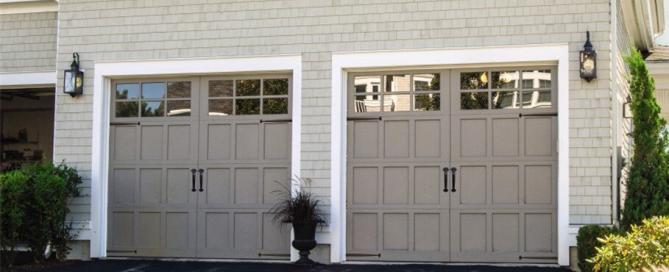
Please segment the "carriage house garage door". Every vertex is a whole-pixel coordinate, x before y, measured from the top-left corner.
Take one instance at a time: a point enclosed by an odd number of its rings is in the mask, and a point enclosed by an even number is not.
[[[289,259],[289,229],[272,223],[272,215],[268,213],[275,200],[275,191],[289,183],[291,140],[289,94],[291,87],[290,76],[269,74],[254,76],[207,77],[134,80],[113,81],[110,154],[109,181],[108,256],[131,256],[284,259]]]
[[[557,166],[557,99],[554,67],[460,70],[352,74],[348,79],[347,166],[347,260],[473,262],[557,262],[556,176]]]

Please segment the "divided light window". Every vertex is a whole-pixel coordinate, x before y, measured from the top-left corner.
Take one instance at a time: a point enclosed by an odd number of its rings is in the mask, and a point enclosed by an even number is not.
[[[551,70],[521,70],[519,71],[512,70],[508,71],[484,71],[464,72],[460,74],[460,105],[462,110],[501,109],[513,109],[548,108],[552,107],[552,80]]]
[[[167,81],[165,82],[152,82],[122,83],[116,84],[115,93],[115,117],[167,117],[190,116],[191,112],[191,81]]]
[[[355,76],[353,80],[354,88],[354,106],[355,112],[399,112],[422,111],[440,111],[440,73],[416,73],[414,74],[394,74],[362,76]]]
[[[208,115],[213,116],[244,115],[259,115],[288,114],[289,102],[289,82],[287,78],[269,78],[265,79],[238,79],[210,80],[208,84],[209,99],[208,102]]]

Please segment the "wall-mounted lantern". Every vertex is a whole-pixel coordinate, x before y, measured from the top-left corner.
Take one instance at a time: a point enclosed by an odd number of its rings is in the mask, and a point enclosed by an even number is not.
[[[631,103],[631,98],[628,96],[623,104],[623,117],[624,119],[628,119],[632,118]]]
[[[63,92],[70,95],[70,96],[74,97],[83,93],[84,76],[84,72],[80,70],[79,55],[76,51],[73,55],[73,62],[71,63],[70,70],[65,70],[64,77],[64,83]]]
[[[588,30],[586,33],[587,39],[584,45],[584,50],[580,51],[580,77],[585,80],[589,82],[597,77],[596,58],[597,54],[592,45],[590,41],[590,34]]]

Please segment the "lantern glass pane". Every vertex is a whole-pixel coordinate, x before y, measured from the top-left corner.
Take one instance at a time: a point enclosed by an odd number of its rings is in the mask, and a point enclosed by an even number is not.
[[[73,93],[75,89],[74,80],[75,80],[74,77],[73,72],[68,70],[69,71],[65,71],[64,82],[64,92],[67,93]]]

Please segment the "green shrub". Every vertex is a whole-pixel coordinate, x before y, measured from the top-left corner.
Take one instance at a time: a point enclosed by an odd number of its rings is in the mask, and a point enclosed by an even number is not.
[[[617,233],[618,231],[612,227],[596,225],[588,225],[580,227],[577,237],[578,266],[582,272],[588,272],[593,271],[593,264],[586,260],[595,256],[597,252],[595,249],[603,244],[597,239],[613,233]]]
[[[626,57],[626,61],[630,70],[630,86],[633,129],[632,134],[634,150],[626,186],[626,195],[622,214],[621,227],[627,231],[632,224],[638,224],[645,218],[657,215],[669,215],[669,161],[667,135],[664,129],[666,122],[660,115],[660,108],[655,98],[654,91],[654,82],[639,51],[634,50],[630,56]]]
[[[2,208],[3,230],[6,225],[11,227],[3,231],[3,240],[6,236],[7,243],[19,241],[26,243],[35,261],[39,262],[44,260],[44,253],[50,244],[55,253],[55,257],[60,260],[65,258],[70,249],[66,243],[73,238],[71,225],[66,223],[67,215],[70,211],[68,205],[72,197],[80,196],[78,187],[82,181],[76,170],[63,164],[57,165],[50,164],[37,164],[3,174],[0,189],[3,193],[1,210]],[[18,180],[23,183],[16,182],[4,182],[4,180]],[[17,230],[10,235],[10,230]],[[4,195],[5,191],[13,193]]]
[[[67,245],[67,241],[72,240],[71,225],[66,224],[66,217],[70,210],[68,206],[69,200],[79,194],[78,187],[82,179],[77,175],[76,170],[63,164],[55,166],[51,164],[38,164],[27,167],[23,170],[30,178],[30,189],[31,200],[27,204],[26,212],[32,216],[26,217],[26,230],[29,234],[24,238],[28,245],[36,262],[43,260],[45,250],[50,243],[53,248],[58,259],[64,259],[70,249]]]
[[[19,171],[13,171],[4,174],[0,174],[0,249],[4,249],[5,253],[1,256],[4,257],[0,263],[7,264],[12,264],[14,259],[14,252],[17,244],[21,239],[21,232],[24,226],[25,210],[25,199],[28,180],[28,176]]]
[[[669,217],[659,216],[643,220],[643,225],[633,225],[628,233],[623,235],[612,234],[600,239],[602,246],[597,248],[597,255],[590,260],[594,265],[595,271],[638,271],[655,269],[662,267],[669,269]]]

